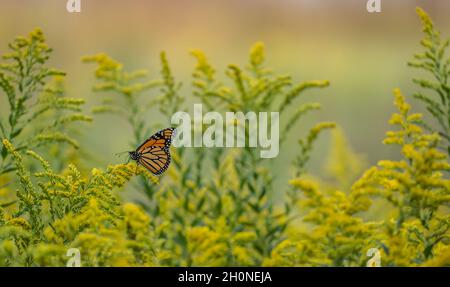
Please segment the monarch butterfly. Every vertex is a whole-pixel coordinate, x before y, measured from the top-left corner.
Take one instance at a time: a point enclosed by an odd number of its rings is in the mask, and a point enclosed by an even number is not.
[[[142,165],[155,175],[160,175],[166,171],[169,166],[171,159],[169,148],[172,141],[172,137],[175,133],[175,128],[166,128],[156,133],[149,138],[143,143],[134,151],[129,152],[129,155],[132,160],[136,161],[138,165]]]

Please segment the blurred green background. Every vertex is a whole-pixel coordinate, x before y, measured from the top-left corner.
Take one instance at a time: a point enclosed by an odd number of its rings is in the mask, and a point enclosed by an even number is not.
[[[444,35],[450,35],[450,0],[382,0],[382,13],[369,14],[366,10],[366,0],[248,0],[244,1],[230,0],[175,0],[167,1],[132,0],[128,1],[110,0],[82,0],[82,13],[66,13],[66,0],[0,0],[0,54],[7,52],[7,45],[15,36],[26,34],[35,27],[41,27],[55,51],[49,65],[67,72],[66,82],[69,96],[86,98],[90,107],[97,104],[101,97],[90,90],[94,81],[93,66],[82,64],[80,59],[83,55],[104,52],[121,61],[130,69],[147,68],[155,79],[159,77],[159,52],[165,49],[177,80],[184,82],[182,94],[191,98],[191,75],[195,62],[188,52],[192,49],[200,49],[205,52],[222,77],[227,64],[246,64],[249,48],[255,41],[263,41],[266,46],[268,65],[281,74],[290,73],[296,81],[326,79],[331,81],[331,88],[308,92],[304,101],[320,101],[324,107],[321,112],[308,117],[298,125],[298,131],[281,151],[280,155],[276,160],[282,181],[289,178],[289,164],[296,147],[295,141],[317,121],[334,121],[342,126],[355,152],[366,155],[370,164],[384,158],[396,158],[398,153],[393,147],[383,146],[381,142],[388,127],[387,121],[394,110],[392,91],[397,86],[408,96],[418,89],[410,81],[418,72],[406,67],[414,52],[420,51],[421,25],[415,13],[415,6],[421,6],[428,12]],[[96,116],[91,128],[82,131],[81,140],[82,147],[97,155],[96,159],[105,164],[123,161],[112,154],[131,148],[128,141],[132,130],[114,116]],[[313,154],[312,169],[319,174],[327,156],[330,136],[322,137]],[[0,97],[0,113],[6,112],[5,98]],[[417,110],[421,110],[418,102],[411,100]],[[156,118],[149,114],[149,122]]]

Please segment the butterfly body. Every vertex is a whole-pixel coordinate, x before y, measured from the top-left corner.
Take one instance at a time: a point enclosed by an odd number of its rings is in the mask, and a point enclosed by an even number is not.
[[[130,151],[129,155],[132,160],[136,161],[138,165],[142,165],[152,173],[155,175],[159,175],[165,172],[169,166],[171,159],[169,150],[175,130],[174,128],[167,128],[158,132],[153,135],[142,144],[134,151]]]
[[[129,151],[129,155],[131,159],[135,161],[139,160],[140,156],[140,154],[139,153],[135,151],[131,151],[130,153]]]

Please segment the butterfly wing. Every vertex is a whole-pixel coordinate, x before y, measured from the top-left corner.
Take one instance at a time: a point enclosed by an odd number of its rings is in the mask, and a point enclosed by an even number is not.
[[[167,128],[158,132],[153,135],[136,149],[136,153],[137,152],[142,154],[153,147],[157,146],[163,148],[169,148],[170,145],[172,141],[172,136],[174,135],[175,129],[173,128]]]
[[[173,128],[168,128],[158,132],[153,135],[146,141],[142,145],[138,147],[136,151],[140,156],[137,162],[142,165],[155,175],[159,175],[166,171],[170,163],[171,159],[169,149],[175,129]]]
[[[159,175],[166,171],[171,161],[171,157],[168,148],[162,148],[159,146],[155,146],[150,148],[147,148],[145,153],[141,154],[140,158],[138,160],[139,164],[143,165],[145,167],[151,172],[156,175]]]

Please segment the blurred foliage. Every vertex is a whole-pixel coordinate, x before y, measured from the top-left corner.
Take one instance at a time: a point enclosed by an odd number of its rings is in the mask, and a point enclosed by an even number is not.
[[[289,239],[274,250],[269,265],[297,265],[314,266],[318,265],[347,266],[365,266],[367,260],[366,251],[373,247],[382,251],[383,266],[408,266],[425,265],[436,257],[448,258],[445,254],[449,252],[450,234],[450,216],[447,209],[450,204],[450,181],[443,176],[450,168],[446,155],[437,150],[439,139],[438,134],[426,134],[420,126],[422,114],[413,114],[398,88],[395,92],[395,103],[399,111],[391,117],[390,124],[398,126],[400,130],[388,132],[384,143],[401,145],[403,158],[399,161],[381,160],[376,167],[369,168],[353,185],[350,190],[343,191],[338,188],[321,184],[314,180],[303,177],[292,179],[289,183],[303,194],[299,201],[301,211],[307,211],[302,220],[313,225],[312,229],[300,233],[298,240]],[[381,198],[394,208],[393,214],[385,220],[377,222],[364,220],[360,215],[371,208],[371,198]],[[341,175],[340,170],[344,169],[349,161],[344,158],[333,169],[337,178]],[[297,250],[309,256],[291,254]],[[354,155],[350,153],[349,157],[354,162]],[[449,265],[444,259],[440,264]]]
[[[151,234],[148,216],[138,207],[132,204],[121,204],[111,191],[115,188],[120,188],[134,176],[135,169],[134,165],[118,165],[108,167],[105,172],[94,168],[89,178],[82,176],[75,166],[71,165],[61,174],[55,173],[48,162],[33,151],[27,151],[26,154],[41,164],[42,170],[32,174],[25,169],[23,157],[9,141],[4,138],[3,145],[13,158],[19,183],[16,195],[19,203],[11,212],[3,213],[0,235],[1,240],[0,249],[1,258],[0,266],[64,265],[67,260],[65,255],[68,248],[79,248],[83,254],[83,265],[88,266],[142,265],[153,264]],[[139,168],[138,173],[149,174],[144,170]]]
[[[63,79],[64,73],[54,69],[46,67],[46,63],[50,56],[52,49],[47,46],[42,30],[36,29],[26,37],[18,37],[9,45],[10,53],[3,55],[4,63],[0,63],[0,88],[7,97],[9,105],[9,115],[5,118],[0,116],[0,128],[1,136],[14,143],[18,150],[34,149],[42,145],[55,145],[64,142],[78,148],[78,144],[68,131],[70,123],[83,121],[90,122],[92,118],[82,113],[83,99],[64,97]],[[4,146],[1,153],[0,175],[13,171],[15,166]]]
[[[259,158],[259,150],[254,148],[237,149],[227,152],[220,148],[196,149],[192,154],[185,148],[172,149],[174,163],[170,171],[171,182],[162,182],[160,187],[149,185],[146,179],[136,188],[147,194],[147,202],[141,203],[153,218],[152,224],[162,241],[162,249],[166,251],[161,263],[171,265],[202,265],[208,262],[219,262],[226,265],[260,265],[263,259],[280,240],[289,220],[292,208],[288,202],[283,210],[277,211],[272,199],[272,178],[266,163]],[[218,82],[215,70],[209,63],[205,54],[198,50],[191,52],[197,61],[193,75],[193,83],[194,93],[208,110],[223,111],[253,111],[282,110],[281,116],[288,115],[284,110],[289,110],[289,105],[307,89],[327,87],[328,81],[313,81],[295,84],[289,76],[277,76],[264,66],[265,53],[263,43],[256,43],[250,50],[249,63],[245,69],[231,64],[225,72],[230,80],[230,85]],[[180,83],[176,83],[164,52],[161,55],[161,79],[147,80],[149,84],[135,84],[122,80],[130,78],[119,63],[102,54],[83,58],[87,62],[97,62],[96,78],[101,82],[93,90],[113,91],[119,94],[128,101],[125,105],[109,99],[108,104],[109,108],[101,107],[96,110],[112,112],[123,111],[119,114],[129,114],[125,118],[138,132],[156,126],[146,127],[144,121],[133,120],[143,114],[136,107],[154,108],[166,118],[170,118],[173,113],[182,109],[183,98],[179,94]],[[220,260],[192,255],[190,249],[205,249],[188,241],[193,234],[199,232],[220,235],[226,243],[228,236],[240,238],[243,234],[251,234],[255,239],[244,246],[232,246],[225,244],[219,252]],[[321,108],[318,103],[300,105],[292,118],[286,120],[287,124],[281,137],[287,134],[301,116],[311,110]],[[152,104],[139,103],[137,96],[144,88],[149,89],[159,87],[161,94],[146,100]],[[310,146],[301,153],[307,158],[313,143],[320,131],[334,124],[325,124],[314,127],[306,141]],[[217,220],[222,220],[225,230],[218,231]],[[135,132],[136,144],[146,139]],[[225,123],[238,126],[244,123]],[[201,254],[216,251],[203,250]]]
[[[424,37],[420,43],[425,50],[421,53],[414,55],[414,60],[409,63],[409,66],[422,70],[430,76],[429,79],[417,78],[412,81],[427,91],[427,93],[419,92],[413,96],[425,104],[426,108],[439,124],[439,129],[436,130],[445,141],[445,149],[450,156],[450,85],[449,81],[450,73],[450,58],[448,54],[448,48],[450,44],[450,39],[444,40],[434,25],[428,14],[420,8],[417,8],[417,12],[422,22],[423,26]],[[424,126],[433,131],[427,124],[423,123]]]
[[[2,163],[3,174],[0,178],[0,266],[66,266],[68,259],[66,253],[70,247],[81,251],[81,266],[367,266],[367,250],[374,248],[380,249],[382,266],[450,266],[449,232],[450,182],[446,177],[449,166],[447,155],[439,150],[444,132],[432,132],[424,122],[421,114],[413,113],[399,90],[395,90],[395,104],[398,110],[389,122],[398,129],[387,133],[384,143],[400,146],[402,159],[396,161],[384,160],[366,170],[366,161],[350,147],[341,129],[331,122],[321,122],[304,131],[296,124],[308,113],[320,109],[320,103],[304,103],[300,99],[308,90],[326,88],[329,81],[309,81],[297,83],[288,75],[279,75],[266,66],[264,44],[256,43],[251,48],[246,66],[230,65],[225,69],[223,81],[203,51],[190,51],[196,62],[192,76],[193,93],[208,111],[227,112],[280,111],[281,144],[290,139],[298,141],[298,151],[291,155],[293,177],[288,184],[274,184],[273,160],[259,158],[260,148],[172,148],[173,162],[166,174],[157,179],[145,169],[132,164],[111,165],[105,168],[92,168],[89,175],[64,157],[55,159],[58,168],[46,160],[53,155],[36,149],[45,137],[48,144],[57,144],[64,133],[66,122],[91,119],[80,114],[64,114],[67,110],[80,112],[83,101],[63,97],[59,77],[48,89],[44,78],[62,75],[44,67],[50,52],[40,31],[36,30],[27,38],[20,38],[11,44],[12,56],[5,56],[13,62],[1,66],[0,86],[10,103],[9,123],[2,121]],[[129,124],[132,135],[130,145],[134,148],[159,128],[167,126],[173,112],[187,110],[181,88],[171,68],[166,54],[162,51],[160,74],[153,79],[145,70],[127,71],[121,63],[104,54],[83,57],[83,62],[96,63],[94,91],[103,93],[101,105],[93,108],[93,112],[116,114]],[[308,174],[308,163],[319,135],[328,129],[334,129],[324,179]],[[45,121],[27,114],[40,106],[30,104],[30,99],[37,98],[40,90],[45,96]],[[118,191],[132,190],[146,196],[145,200],[128,203]],[[384,211],[383,218],[373,221],[369,214],[381,201]],[[164,122],[148,124],[144,116],[150,112],[158,113]],[[46,121],[55,123],[59,137],[49,128],[35,129]],[[18,132],[26,121],[31,128],[29,134]],[[245,133],[249,134],[248,125],[235,121],[225,125],[245,126]],[[63,141],[76,143],[65,135]],[[419,10],[422,19],[427,19],[423,11]],[[425,31],[434,31],[430,25]]]
[[[399,111],[391,117],[390,124],[398,126],[400,130],[388,132],[384,143],[399,145],[403,156],[403,160],[397,161],[384,160],[379,162],[377,167],[370,168],[353,187],[354,193],[360,196],[369,195],[383,198],[389,202],[396,210],[395,224],[389,227],[389,234],[395,235],[402,234],[407,235],[407,240],[402,247],[406,249],[410,246],[414,253],[408,252],[408,257],[400,258],[401,262],[409,260],[408,264],[421,263],[434,256],[434,252],[440,243],[449,239],[450,221],[450,215],[439,212],[441,208],[449,207],[450,203],[450,180],[444,178],[444,173],[450,169],[446,154],[436,150],[440,139],[437,134],[426,134],[419,125],[422,118],[421,114],[410,113],[411,107],[405,101],[398,88],[395,92],[395,103]],[[389,240],[385,245],[389,264],[397,265],[396,258],[390,258]]]

